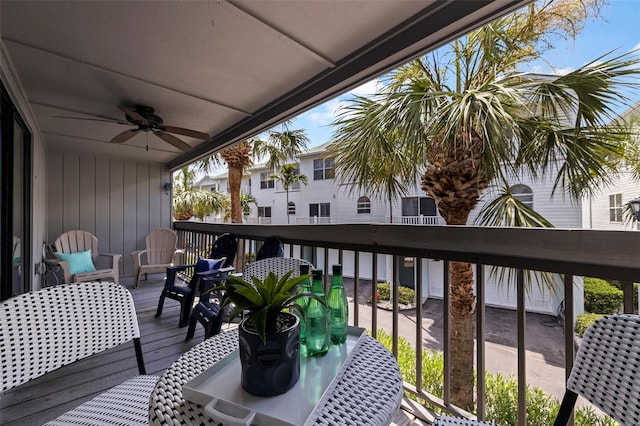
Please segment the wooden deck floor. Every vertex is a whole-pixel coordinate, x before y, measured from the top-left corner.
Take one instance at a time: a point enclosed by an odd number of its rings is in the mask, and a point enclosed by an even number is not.
[[[76,407],[80,404],[138,374],[136,361],[132,342],[62,368],[7,392],[0,396],[0,425],[15,426],[41,425]],[[178,328],[179,303],[170,299],[166,299],[161,319],[154,317],[160,292],[164,281],[159,278],[142,281],[139,288],[134,288],[133,279],[122,278],[121,283],[129,288],[134,298],[141,332],[141,338],[147,372],[149,374],[159,375],[181,355],[195,345],[203,341],[203,329],[198,325],[194,339],[185,342],[187,328]],[[391,425],[403,426],[410,425],[425,425],[406,412],[400,411]],[[230,326],[224,323],[223,330]]]

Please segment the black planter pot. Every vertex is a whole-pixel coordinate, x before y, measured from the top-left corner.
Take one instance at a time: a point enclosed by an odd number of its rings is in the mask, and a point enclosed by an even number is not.
[[[291,326],[278,333],[266,334],[266,346],[262,341],[246,317],[239,325],[239,351],[242,370],[241,384],[244,390],[256,396],[272,396],[279,395],[287,391],[297,383],[300,371],[299,338],[300,334],[299,325],[299,320],[295,315],[287,313],[280,313],[281,319],[286,321]]]

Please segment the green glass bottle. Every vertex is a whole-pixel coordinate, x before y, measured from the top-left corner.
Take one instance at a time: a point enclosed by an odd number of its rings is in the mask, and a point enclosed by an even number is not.
[[[330,338],[332,344],[341,344],[346,341],[348,317],[348,307],[346,295],[343,284],[342,271],[342,265],[333,265],[332,271],[333,273],[331,286],[327,298],[327,304],[330,311]]]
[[[330,332],[329,323],[330,317],[326,306],[314,298],[310,298],[305,312],[306,324],[306,343],[307,355],[311,357],[319,357],[323,356],[328,352],[330,336]],[[323,271],[315,268],[312,272],[312,292],[317,296],[324,301],[324,292],[322,280]]]
[[[299,312],[295,311],[293,312],[299,317],[300,321],[300,340],[301,350],[305,353],[306,337],[306,322],[303,316]],[[311,288],[310,279],[307,279],[300,283],[299,287],[298,294],[307,293],[311,293]],[[306,311],[309,301],[309,297],[301,297],[294,302],[301,308],[303,312]],[[300,276],[307,275],[309,274],[309,265],[305,264],[301,264],[299,268]]]

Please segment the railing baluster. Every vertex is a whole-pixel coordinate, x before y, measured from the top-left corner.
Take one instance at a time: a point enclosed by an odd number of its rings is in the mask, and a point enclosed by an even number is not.
[[[477,374],[477,416],[479,420],[485,420],[485,329],[485,300],[484,265],[480,264],[476,264],[476,287],[477,291],[476,300],[476,338],[477,344],[476,346],[477,356],[476,370]]]
[[[423,381],[422,376],[422,363],[423,343],[422,323],[423,317],[422,294],[422,258],[415,258],[416,270],[415,302],[416,306],[416,375],[416,388],[418,392],[422,392]]]
[[[450,379],[451,373],[450,350],[450,291],[449,268],[449,261],[445,260],[443,263],[443,319],[444,326],[443,335],[443,359],[444,365],[443,394],[444,406],[450,406]]]
[[[353,276],[354,284],[354,294],[353,298],[354,302],[353,316],[352,321],[353,325],[357,327],[359,324],[359,251],[354,251],[354,278]]]
[[[372,302],[372,321],[371,332],[373,337],[377,339],[377,275],[377,253],[373,251],[372,256],[372,276],[371,280]]]
[[[633,286],[633,282],[629,281],[623,281],[622,285],[623,293],[623,307],[624,313],[633,314],[634,312],[633,294],[634,292]]]
[[[391,295],[392,303],[392,337],[393,335],[392,344],[392,352],[395,357],[399,356],[398,355],[398,324],[399,314],[398,305],[399,301],[398,300],[399,294],[398,290],[399,276],[399,265],[400,257],[396,256],[392,256],[392,279],[393,281],[391,286],[392,296]]]
[[[517,271],[517,331],[518,377],[518,426],[526,426],[526,341],[525,337],[526,329],[525,290],[524,281],[524,270],[520,268]]]
[[[573,280],[573,275],[565,274],[564,279],[564,299],[565,303],[564,314],[564,333],[565,355],[565,381],[568,380],[574,361],[575,356],[574,337],[574,315]],[[567,423],[567,426],[574,426],[574,415],[573,412]]]

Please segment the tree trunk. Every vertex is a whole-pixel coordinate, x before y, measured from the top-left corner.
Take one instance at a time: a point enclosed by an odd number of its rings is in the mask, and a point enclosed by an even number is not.
[[[479,160],[483,149],[482,139],[474,132],[460,131],[451,145],[438,138],[432,139],[432,150],[427,159],[428,163],[422,179],[422,187],[425,192],[436,200],[440,214],[448,225],[466,225],[470,213],[477,204],[480,194],[487,186],[487,178],[479,164]],[[474,347],[475,299],[473,283],[473,272],[471,264],[463,262],[451,262],[449,270],[450,320],[451,386],[450,390],[452,403],[468,411],[474,411]]]
[[[289,189],[287,186],[286,191],[286,208],[287,224],[290,224],[289,211]]]
[[[231,202],[231,223],[242,223],[243,219],[240,196],[241,183],[242,177],[242,167],[229,165],[228,177]]]
[[[451,331],[450,335],[451,367],[451,395],[453,403],[468,411],[474,411],[474,329],[475,317],[473,283],[473,273],[471,264],[462,262],[451,262],[449,271],[450,283],[450,319]]]

